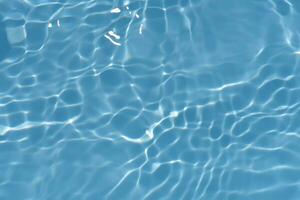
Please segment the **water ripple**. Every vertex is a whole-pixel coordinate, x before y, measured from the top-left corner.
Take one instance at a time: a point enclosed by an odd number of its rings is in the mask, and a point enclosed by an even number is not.
[[[299,24],[300,5],[296,0],[240,1],[230,0],[225,3],[216,0],[142,1],[137,0],[105,1],[59,0],[55,1],[41,0],[11,1],[0,1],[0,118],[0,199],[93,199],[194,200],[230,200],[241,199],[271,200],[282,199],[297,200],[300,194],[299,185],[299,130],[298,120],[300,116],[299,49]]]

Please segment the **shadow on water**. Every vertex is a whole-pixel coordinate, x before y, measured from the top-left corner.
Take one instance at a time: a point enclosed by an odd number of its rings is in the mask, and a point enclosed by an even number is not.
[[[0,61],[1,61],[6,58],[7,55],[10,50],[11,49],[10,44],[8,40],[5,27],[6,27],[2,16],[0,14],[0,45],[1,43],[0,48]]]

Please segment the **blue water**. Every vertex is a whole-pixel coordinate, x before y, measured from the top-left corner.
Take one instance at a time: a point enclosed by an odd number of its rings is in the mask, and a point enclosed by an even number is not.
[[[295,0],[84,0],[0,0],[0,200],[300,200],[300,59],[300,1]]]

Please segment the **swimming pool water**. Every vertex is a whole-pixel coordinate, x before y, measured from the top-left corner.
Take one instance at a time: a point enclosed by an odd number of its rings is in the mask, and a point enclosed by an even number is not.
[[[91,0],[0,0],[0,200],[7,200],[296,200],[300,199],[300,60],[300,1],[292,0]]]

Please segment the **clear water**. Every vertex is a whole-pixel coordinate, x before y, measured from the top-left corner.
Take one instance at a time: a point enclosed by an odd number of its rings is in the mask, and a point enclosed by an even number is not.
[[[300,2],[295,0],[99,0],[0,0],[0,200],[7,200],[283,200],[298,200],[300,196],[300,91],[299,66]]]

